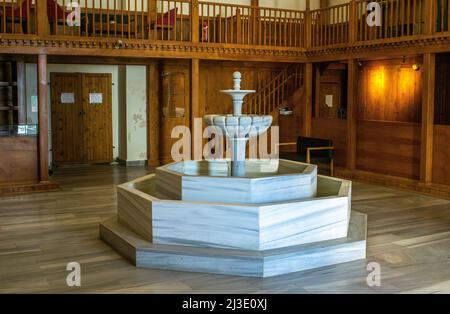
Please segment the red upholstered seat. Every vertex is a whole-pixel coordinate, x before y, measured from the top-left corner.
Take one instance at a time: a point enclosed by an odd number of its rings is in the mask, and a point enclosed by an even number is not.
[[[157,26],[174,26],[176,23],[176,19],[178,8],[174,8],[165,13],[164,14],[162,17],[158,17],[156,23]]]
[[[58,5],[55,0],[47,0],[47,13],[49,22],[59,21],[60,20],[64,20],[67,16],[68,13],[65,12],[62,6]]]
[[[33,0],[24,0],[21,5],[17,5],[13,11],[11,7],[6,7],[4,12],[2,7],[0,7],[0,15],[10,18],[14,17],[16,19],[20,19],[27,20],[33,4]],[[61,6],[57,4],[55,0],[47,0],[47,13],[49,22],[53,22],[57,20],[61,20],[66,18],[67,14]]]

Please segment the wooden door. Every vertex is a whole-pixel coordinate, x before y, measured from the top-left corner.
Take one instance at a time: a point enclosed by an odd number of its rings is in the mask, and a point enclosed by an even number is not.
[[[52,139],[53,161],[54,165],[82,163],[107,163],[113,161],[112,128],[112,78],[110,74],[51,73],[52,124]]]
[[[341,97],[340,92],[341,94],[341,88],[339,84],[335,83],[322,83],[321,86],[320,96],[319,111],[319,118],[339,118],[339,112]]]
[[[84,152],[84,160],[90,163],[108,163],[113,161],[112,119],[112,78],[111,74],[82,74],[82,91],[83,113],[83,130]]]
[[[81,98],[81,74],[75,73],[51,73],[51,87],[52,141],[53,163],[57,165],[65,163],[79,163],[84,161],[82,136],[83,130],[82,118],[83,112],[83,106]]]

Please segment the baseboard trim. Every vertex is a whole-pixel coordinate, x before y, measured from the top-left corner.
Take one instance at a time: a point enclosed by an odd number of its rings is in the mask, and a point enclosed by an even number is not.
[[[145,167],[147,166],[147,162],[146,160],[132,161],[126,161],[122,159],[118,158],[117,161],[120,165],[123,165],[127,167]]]
[[[426,184],[414,179],[405,178],[392,176],[359,170],[350,170],[342,168],[336,168],[336,176],[339,177],[351,180],[365,182],[403,190],[427,195],[450,200],[450,186],[434,183]]]

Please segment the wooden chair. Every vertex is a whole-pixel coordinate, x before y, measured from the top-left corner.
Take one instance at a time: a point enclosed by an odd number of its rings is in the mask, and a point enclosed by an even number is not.
[[[332,140],[306,137],[299,137],[297,140],[297,151],[292,153],[281,153],[279,158],[293,161],[316,164],[329,164],[331,176],[334,176],[334,148]]]
[[[179,8],[174,8],[164,13],[161,17],[159,14],[156,20],[157,21],[151,21],[149,27],[148,26],[149,31],[157,29],[161,29],[163,32],[165,28],[169,31],[173,31],[176,24],[178,9]],[[176,34],[172,34],[171,39],[175,38]]]

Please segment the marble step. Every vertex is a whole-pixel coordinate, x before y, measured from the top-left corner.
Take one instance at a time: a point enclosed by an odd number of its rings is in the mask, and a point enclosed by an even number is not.
[[[313,269],[362,259],[366,258],[367,216],[357,212],[352,212],[348,236],[344,238],[263,251],[250,251],[170,245],[153,244],[145,240],[126,227],[117,223],[115,218],[100,224],[100,238],[138,267],[145,268],[179,271],[198,272],[237,276],[258,277],[269,277]]]

